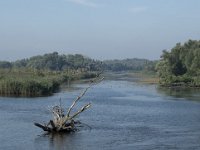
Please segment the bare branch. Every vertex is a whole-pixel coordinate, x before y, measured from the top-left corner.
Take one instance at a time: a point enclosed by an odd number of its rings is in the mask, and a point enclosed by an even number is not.
[[[63,119],[63,124],[69,120],[73,119],[75,117],[85,110],[89,108],[91,105],[91,103],[90,103],[86,105],[81,108],[81,109],[71,116],[67,116],[67,114]]]
[[[78,111],[69,118],[72,119],[74,118],[82,112],[89,108],[90,106],[91,108],[91,104],[90,103],[84,106]]]
[[[67,113],[67,117],[71,116],[70,115],[70,113],[73,107],[74,107],[78,100],[79,100],[84,96],[88,89],[92,87],[92,86],[97,84],[101,82],[104,78],[104,77],[100,79],[98,78],[94,78],[96,79],[92,80],[89,86],[75,99],[72,104],[69,108]]]
[[[84,96],[87,91],[91,86],[88,87],[75,99],[72,104],[68,110],[67,115],[68,118],[69,116],[71,111],[73,107],[74,107],[78,100],[79,100]]]

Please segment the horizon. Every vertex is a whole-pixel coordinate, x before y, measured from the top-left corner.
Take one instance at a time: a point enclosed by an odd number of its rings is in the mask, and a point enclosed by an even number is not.
[[[9,0],[5,1],[0,1],[0,17],[1,21],[0,30],[0,60],[9,61],[14,61],[56,51],[60,54],[81,54],[89,57],[93,59],[102,60],[119,59],[136,58],[152,60],[159,60],[163,50],[169,50],[174,47],[178,43],[184,43],[190,39],[195,40],[200,40],[200,32],[199,28],[200,24],[200,8],[200,1],[192,0],[171,0],[167,1],[159,0],[150,1],[146,0],[138,0],[134,1],[128,0],[121,1],[121,0],[59,0],[42,0],[44,1],[37,0],[33,1],[29,0]]]

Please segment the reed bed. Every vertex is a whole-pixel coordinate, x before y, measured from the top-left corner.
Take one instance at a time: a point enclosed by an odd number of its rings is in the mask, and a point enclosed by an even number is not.
[[[95,76],[91,73],[77,73],[73,71],[69,71],[65,72],[64,71],[60,72],[53,71],[25,70],[24,69],[18,70],[20,69],[14,70],[5,70],[1,69],[0,72],[0,95],[5,96],[34,96],[41,96],[50,95],[59,90],[60,85],[64,83],[69,83],[69,81],[76,80],[84,78],[92,77]]]

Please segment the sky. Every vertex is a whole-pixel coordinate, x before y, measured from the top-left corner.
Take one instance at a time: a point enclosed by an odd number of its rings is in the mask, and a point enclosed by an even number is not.
[[[154,60],[159,59],[164,49],[170,50],[175,44],[179,42],[183,43],[190,39],[196,40],[200,40],[200,0],[0,0],[0,60],[6,60],[11,61],[15,60],[57,51],[61,54],[82,54],[89,57],[102,60],[110,59],[143,58]]]

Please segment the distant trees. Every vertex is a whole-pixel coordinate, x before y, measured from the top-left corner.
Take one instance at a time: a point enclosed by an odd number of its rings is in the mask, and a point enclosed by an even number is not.
[[[26,59],[18,60],[14,62],[0,61],[0,68],[4,69],[7,68],[28,68],[40,70],[63,71],[64,70],[71,69],[75,70],[79,69],[92,71],[96,71],[100,69],[101,67],[101,62],[96,60],[94,60],[79,54],[71,55],[59,55],[58,52],[52,52],[54,53],[50,53],[42,55],[34,56],[28,59]]]
[[[158,62],[156,67],[160,78],[160,83],[164,85],[182,85],[182,84],[190,86],[200,86],[200,41],[192,40],[188,41],[182,45],[180,44],[182,43],[177,43],[175,47],[171,49],[170,53],[169,51],[164,50],[160,61]]]
[[[151,61],[146,59],[142,59],[134,58],[132,59],[115,60],[109,60],[102,62],[104,63],[104,67],[106,70],[117,71],[126,71],[130,70],[135,71],[143,71],[141,70],[155,71],[155,67],[156,61]]]
[[[146,70],[151,71],[155,71],[155,67],[156,61],[152,61],[145,59],[139,59],[135,58],[131,59],[115,60],[107,60],[102,62],[102,61],[92,59],[88,57],[86,57],[80,54],[70,55],[72,54],[66,55],[59,55],[58,52],[52,52],[54,53],[50,53],[42,55],[34,56],[28,59],[24,59],[18,60],[14,62],[0,61],[0,69],[11,68],[17,68],[15,69],[22,68],[27,68],[41,70],[61,71],[68,70],[75,70],[96,71],[100,70],[119,71],[129,71],[127,70],[137,71]]]
[[[10,62],[4,61],[0,61],[0,68],[5,69],[7,69],[12,68],[12,64]]]

